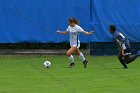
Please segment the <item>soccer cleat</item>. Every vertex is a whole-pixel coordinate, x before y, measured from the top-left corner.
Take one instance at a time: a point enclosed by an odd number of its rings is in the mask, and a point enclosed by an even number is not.
[[[70,63],[69,68],[71,68],[75,66],[75,63]]]
[[[128,67],[124,67],[123,69],[128,69]]]
[[[137,54],[138,54],[139,57],[140,55],[140,51],[139,50]]]
[[[84,68],[86,68],[88,63],[88,61],[86,60],[82,63],[84,64]]]

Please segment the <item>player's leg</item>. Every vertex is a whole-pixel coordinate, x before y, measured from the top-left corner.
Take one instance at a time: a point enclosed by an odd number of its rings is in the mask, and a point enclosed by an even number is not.
[[[118,58],[120,62],[124,67],[124,69],[127,69],[128,68],[125,62],[124,57],[122,54],[122,51],[120,49]]]
[[[83,53],[79,51],[79,50],[78,48],[75,52],[76,54],[82,62],[85,61],[85,58],[83,54],[81,54]]]
[[[68,67],[73,67],[75,65],[74,60],[74,58],[72,54],[76,51],[77,48],[75,47],[71,47],[67,52],[68,59],[70,60],[70,66]]]
[[[126,64],[128,64],[132,62],[138,58],[139,55],[140,57],[140,52],[139,50],[137,54],[136,54],[132,57],[131,57],[128,55],[124,56],[124,57]]]
[[[131,47],[129,42],[127,42],[125,43],[126,49],[124,51],[125,57],[124,55],[125,63],[128,64],[132,62],[139,56],[140,56],[140,51],[137,51],[139,52],[132,57],[128,56],[131,54]]]
[[[84,68],[86,68],[88,63],[88,62],[85,58],[82,52],[80,52],[78,48],[77,48],[75,52],[76,54],[83,63],[84,64]]]

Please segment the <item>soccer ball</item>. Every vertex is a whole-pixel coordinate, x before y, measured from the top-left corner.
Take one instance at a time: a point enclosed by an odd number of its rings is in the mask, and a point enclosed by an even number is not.
[[[45,68],[50,68],[51,64],[51,62],[49,61],[45,61],[43,64]]]

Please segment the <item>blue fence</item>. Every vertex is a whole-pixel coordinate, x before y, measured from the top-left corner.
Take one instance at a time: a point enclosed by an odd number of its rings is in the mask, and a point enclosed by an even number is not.
[[[115,24],[118,26],[118,30],[119,30],[123,33],[132,41],[136,42],[140,42],[140,33],[139,29],[140,25],[140,7],[139,5],[140,1],[138,0],[0,0],[0,43],[17,43],[26,42],[39,43],[43,43],[54,42],[52,43],[61,42],[68,42],[68,35],[60,35],[56,34],[56,30],[59,29],[64,31],[67,27],[67,19],[70,17],[74,16],[80,20],[80,26],[82,26],[86,31],[95,30],[97,30],[95,34],[91,36],[86,36],[82,34],[81,33],[80,38],[81,42],[112,42],[112,39],[110,33],[108,32],[108,28],[109,24]]]

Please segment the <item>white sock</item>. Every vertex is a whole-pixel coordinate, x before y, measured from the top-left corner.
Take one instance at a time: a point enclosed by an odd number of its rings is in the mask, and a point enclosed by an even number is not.
[[[74,57],[72,55],[69,57],[68,58],[72,64],[73,62],[74,64]]]
[[[82,62],[86,60],[85,59],[84,55],[80,52],[79,58]]]

